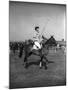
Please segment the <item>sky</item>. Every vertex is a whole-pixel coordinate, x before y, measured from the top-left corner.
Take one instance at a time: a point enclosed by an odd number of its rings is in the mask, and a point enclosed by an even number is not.
[[[41,35],[41,33],[47,38],[48,38],[52,35],[54,35],[54,38],[57,40],[65,39],[65,34],[66,26],[65,21],[66,23],[66,6],[64,5],[48,4],[34,3],[18,2],[14,2],[10,1],[9,4],[9,40],[12,41],[23,41],[27,39],[32,39],[35,32],[34,28],[36,27],[34,26],[38,26],[40,27],[39,29]]]

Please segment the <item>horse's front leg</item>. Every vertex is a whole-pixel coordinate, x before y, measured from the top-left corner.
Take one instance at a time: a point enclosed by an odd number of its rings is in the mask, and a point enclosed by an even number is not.
[[[46,56],[44,55],[43,57],[47,63],[49,62]]]
[[[46,70],[47,68],[47,63],[49,62],[47,58],[43,55],[43,57],[45,60],[43,63],[43,64]]]
[[[45,69],[47,69],[47,61],[43,61],[44,57],[44,55],[42,55],[41,58],[39,66],[40,66],[40,68],[41,70],[44,65]]]

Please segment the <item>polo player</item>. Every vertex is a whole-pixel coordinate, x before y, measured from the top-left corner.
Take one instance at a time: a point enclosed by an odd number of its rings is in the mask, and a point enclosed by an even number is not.
[[[42,39],[39,31],[39,27],[37,27],[39,26],[35,27],[35,31],[33,39],[34,42],[33,49],[37,50],[41,49],[42,45],[41,43]]]

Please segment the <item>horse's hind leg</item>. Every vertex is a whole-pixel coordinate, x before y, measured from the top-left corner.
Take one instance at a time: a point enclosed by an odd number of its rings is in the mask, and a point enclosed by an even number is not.
[[[45,59],[47,63],[49,62],[47,58],[45,57],[47,56],[42,57]]]
[[[27,62],[27,58],[32,55],[32,52],[28,53],[27,53],[24,58],[24,62]]]
[[[26,69],[28,67],[27,58],[32,55],[32,52],[30,52],[30,53],[25,55],[24,59],[25,67]]]

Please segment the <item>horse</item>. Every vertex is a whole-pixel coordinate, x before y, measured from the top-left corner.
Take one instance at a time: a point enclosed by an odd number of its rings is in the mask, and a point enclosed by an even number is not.
[[[31,42],[29,43],[25,42],[24,49],[25,56],[24,59],[24,65],[26,69],[28,66],[28,57],[32,55],[33,54],[39,56],[40,56],[41,59],[39,61],[39,65],[41,70],[43,63],[45,63],[45,69],[47,69],[47,65],[48,59],[46,58],[46,54],[47,55],[49,50],[48,49],[49,47],[44,45],[44,43],[42,44],[40,43],[41,47],[40,50],[38,46],[37,49],[33,49],[34,43],[35,42]],[[44,52],[45,48],[47,52],[45,54]],[[42,60],[45,59],[45,62]]]

